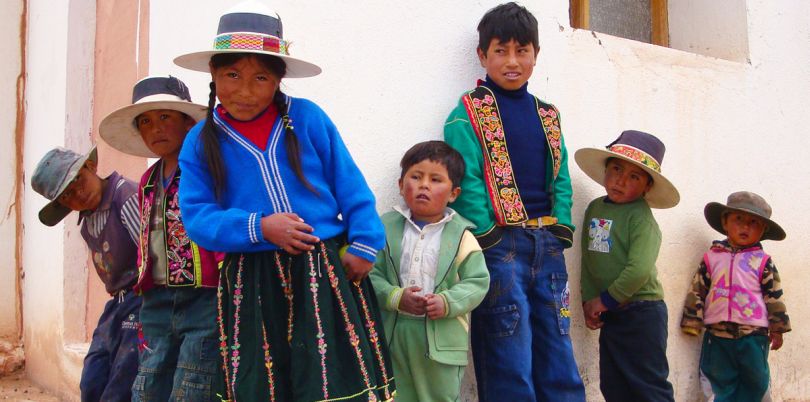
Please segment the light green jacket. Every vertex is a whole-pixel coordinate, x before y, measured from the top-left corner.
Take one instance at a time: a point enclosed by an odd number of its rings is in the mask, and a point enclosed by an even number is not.
[[[469,347],[469,312],[481,303],[487,293],[489,285],[489,275],[483,254],[474,236],[467,230],[473,225],[458,214],[454,214],[453,218],[446,224],[442,232],[435,286],[432,292],[444,299],[447,309],[445,318],[433,320],[425,317],[426,338],[428,357],[440,363],[459,366],[468,365],[467,354]],[[400,283],[399,268],[402,252],[401,248],[405,219],[399,212],[393,211],[382,216],[386,234],[386,247],[379,252],[373,269],[370,276],[377,298],[381,307],[386,338],[390,347],[395,334],[394,330],[400,313],[397,309],[403,289]]]

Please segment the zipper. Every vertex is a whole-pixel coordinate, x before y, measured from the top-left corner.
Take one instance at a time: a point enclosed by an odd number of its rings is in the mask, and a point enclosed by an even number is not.
[[[731,303],[732,299],[732,295],[731,293],[734,280],[733,281],[734,275],[733,277],[734,271],[734,261],[736,257],[737,252],[733,251],[731,256],[731,260],[729,270],[729,279],[728,288],[727,301],[728,321],[732,320],[731,313],[732,315]]]
[[[398,267],[394,262],[390,252],[390,246],[386,235],[385,246],[387,251],[386,254],[389,261],[394,268],[397,284],[401,289],[402,286],[399,275],[399,271]],[[391,339],[388,340],[388,344],[389,348],[392,343],[396,333],[395,329],[398,322],[399,315],[399,311],[397,309],[395,312],[395,320],[391,332]]]

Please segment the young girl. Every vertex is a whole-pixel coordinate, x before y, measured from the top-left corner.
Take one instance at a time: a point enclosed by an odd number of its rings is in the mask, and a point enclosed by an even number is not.
[[[180,206],[191,238],[206,247],[227,252],[219,283],[219,327],[227,392],[223,397],[231,400],[322,401],[368,401],[393,400],[394,387],[376,301],[366,277],[385,238],[373,196],[330,119],[318,106],[308,100],[286,96],[278,88],[283,77],[307,77],[319,74],[319,67],[288,55],[277,14],[254,2],[238,7],[221,17],[214,51],[192,53],[174,59],[179,66],[212,74],[208,119],[191,130],[179,157],[184,174],[180,192]],[[338,249],[347,242],[347,252],[339,256]]]
[[[192,103],[188,89],[183,82],[173,77],[148,77],[135,84],[133,91],[133,104],[114,111],[103,120],[100,126],[101,137],[118,150],[136,156],[161,158],[142,175],[139,187],[140,224],[138,258],[139,276],[134,289],[143,295],[141,314],[142,335],[139,371],[132,388],[132,401],[153,401],[177,400],[212,401],[218,391],[217,370],[217,349],[216,303],[217,265],[222,256],[206,250],[189,240],[184,228],[178,204],[178,189],[181,173],[177,167],[180,148],[189,129],[206,115],[206,107]]]

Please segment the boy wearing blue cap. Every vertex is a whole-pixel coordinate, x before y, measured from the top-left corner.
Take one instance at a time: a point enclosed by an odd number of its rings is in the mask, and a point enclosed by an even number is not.
[[[94,266],[108,293],[113,296],[106,304],[93,335],[90,347],[84,362],[80,385],[82,401],[129,401],[131,387],[138,368],[137,328],[141,299],[131,291],[138,275],[136,262],[139,219],[136,184],[115,172],[103,179],[97,175],[97,151],[95,147],[85,156],[67,149],[59,147],[48,152],[38,164],[32,178],[32,188],[51,201],[39,213],[40,222],[48,226],[55,226],[72,211],[80,211],[81,234],[91,252]]]

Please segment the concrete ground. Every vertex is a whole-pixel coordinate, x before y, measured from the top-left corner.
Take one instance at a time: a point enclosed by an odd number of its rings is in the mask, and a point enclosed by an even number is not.
[[[29,401],[44,402],[59,402],[58,398],[48,393],[37,387],[26,378],[23,370],[19,370],[15,372],[0,377],[0,402],[11,401],[25,402]]]

